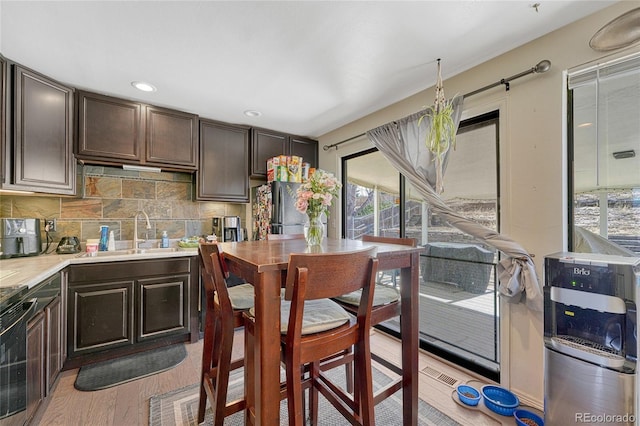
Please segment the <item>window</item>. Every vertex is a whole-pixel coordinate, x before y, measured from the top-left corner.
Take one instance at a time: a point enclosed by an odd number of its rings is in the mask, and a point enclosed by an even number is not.
[[[431,212],[427,204],[376,148],[342,158],[343,190],[343,237],[358,239],[365,234],[408,237],[415,238],[425,249],[421,259],[420,300],[420,334],[422,347],[461,365],[495,380],[499,379],[498,302],[495,281],[496,251],[455,228]],[[448,204],[468,217],[493,229],[499,230],[498,189],[498,111],[462,121],[458,130],[456,150],[450,155],[444,179],[445,191],[441,196]],[[399,330],[399,321],[393,320],[384,324],[386,330],[396,334]],[[383,284],[394,285],[394,274],[385,273],[378,278]]]
[[[343,159],[343,174],[348,176],[347,181],[343,186],[345,205],[344,224],[343,228],[345,237],[353,239],[360,239],[364,234],[368,234],[395,237],[400,237],[400,176],[397,172],[377,149],[374,149]]]
[[[569,250],[577,252],[590,252],[631,256],[640,254],[640,151],[640,54],[569,72],[569,98],[569,192],[571,196],[569,222]]]

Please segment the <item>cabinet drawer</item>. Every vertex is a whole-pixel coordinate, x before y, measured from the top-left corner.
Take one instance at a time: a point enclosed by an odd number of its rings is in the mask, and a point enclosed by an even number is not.
[[[190,273],[190,257],[181,257],[183,258],[161,259],[125,262],[103,263],[98,263],[82,265],[71,265],[69,272],[69,281],[71,288],[78,283],[82,283],[109,280],[125,279],[144,276],[170,275],[188,273]]]

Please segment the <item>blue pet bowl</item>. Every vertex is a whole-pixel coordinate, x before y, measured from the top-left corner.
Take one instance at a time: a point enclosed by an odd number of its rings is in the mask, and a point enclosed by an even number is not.
[[[519,403],[519,399],[515,394],[504,388],[492,385],[484,385],[481,390],[484,402],[487,408],[496,413],[505,416],[512,416]]]
[[[514,416],[516,420],[516,424],[519,426],[531,426],[533,423],[537,426],[544,426],[544,420],[536,414],[530,411],[522,409],[518,409],[514,411]],[[523,421],[528,419],[528,422]]]
[[[477,406],[480,400],[480,392],[472,386],[466,385],[459,385],[457,388],[457,393],[460,401],[465,404],[471,406]]]

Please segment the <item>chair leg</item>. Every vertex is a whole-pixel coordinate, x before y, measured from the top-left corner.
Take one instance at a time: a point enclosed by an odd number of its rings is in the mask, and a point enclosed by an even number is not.
[[[230,369],[234,330],[232,324],[223,324],[221,332],[220,346],[217,352],[219,353],[218,364],[215,374],[215,407],[212,407],[214,412],[214,426],[223,426],[225,416],[228,385]]]
[[[353,362],[349,362],[345,364],[346,380],[346,384],[347,392],[353,394],[354,390],[354,375]],[[351,348],[347,350],[349,355],[353,354],[353,349]]]
[[[248,319],[245,321],[244,340],[245,345],[244,358],[244,372],[245,394],[246,401],[245,420],[245,425],[250,425],[254,424],[253,418],[251,417],[251,413],[255,405],[255,385],[254,379],[255,375],[254,358],[254,349],[255,345],[254,334],[254,324],[252,320]]]
[[[299,358],[295,360],[290,356],[286,356],[286,367],[287,393],[288,405],[289,425],[298,426],[303,426],[305,422],[304,412],[302,405],[302,384],[301,380],[303,371],[300,367]]]
[[[357,405],[359,408],[361,419],[363,425],[374,425],[375,421],[373,397],[372,370],[370,351],[370,343],[368,337],[356,344],[355,353],[355,360],[356,375],[361,379],[356,381],[356,392],[354,396],[357,400]]]
[[[214,365],[218,365],[213,362],[214,354],[215,341],[216,337],[216,326],[218,322],[213,314],[206,315],[205,327],[203,343],[203,351],[201,371],[200,390],[200,394],[198,410],[198,423],[204,422],[207,399],[204,382],[205,380],[205,375],[209,373]]]
[[[309,371],[311,382],[309,390],[309,413],[310,417],[311,425],[315,426],[318,425],[318,405],[319,401],[318,396],[318,390],[314,384],[317,379],[319,375],[320,370],[320,366],[319,362],[313,362],[310,366],[310,371]]]

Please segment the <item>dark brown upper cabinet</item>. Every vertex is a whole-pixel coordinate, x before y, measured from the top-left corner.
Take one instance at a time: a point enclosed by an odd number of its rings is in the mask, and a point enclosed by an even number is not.
[[[73,89],[29,69],[9,62],[3,66],[8,74],[4,81],[13,83],[6,85],[5,124],[7,128],[5,138],[2,188],[7,189],[70,195],[75,195],[76,162],[73,156]]]
[[[196,175],[196,198],[200,200],[247,203],[249,199],[249,128],[245,127],[201,119],[200,126],[199,166]]]
[[[78,138],[76,152],[78,158],[90,163],[113,165],[131,164],[158,167],[168,170],[193,171],[197,169],[198,140],[197,115],[144,104],[138,102],[82,91],[78,91]]]
[[[266,178],[266,163],[269,158],[279,155],[294,155],[303,157],[303,161],[311,163],[311,167],[317,167],[317,141],[305,138],[269,130],[257,128],[252,128],[251,133],[251,177],[258,178]]]
[[[288,146],[287,135],[285,134],[265,129],[253,128],[251,131],[251,177],[266,178],[266,163],[269,158],[286,153]]]
[[[145,142],[146,150],[145,163],[149,163],[161,165],[173,165],[181,168],[195,170],[198,164],[198,116],[193,114],[152,106],[146,106],[146,134]]]
[[[310,163],[311,167],[318,168],[318,142],[312,139],[294,136],[289,136],[289,155],[293,155],[302,157],[304,162]]]
[[[141,162],[141,147],[144,142],[144,134],[142,110],[143,106],[139,103],[101,95],[78,91],[78,143],[77,154],[78,158],[89,160],[96,159],[104,161],[120,160],[130,163]]]

